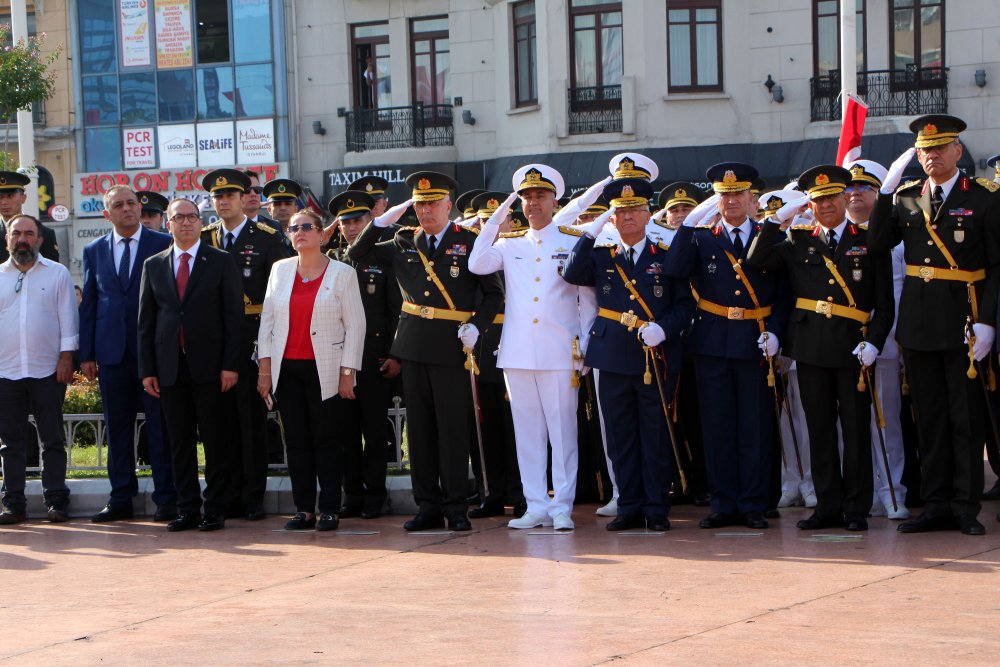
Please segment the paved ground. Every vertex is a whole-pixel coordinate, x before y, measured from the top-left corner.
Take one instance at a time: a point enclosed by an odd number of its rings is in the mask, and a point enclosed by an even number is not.
[[[793,526],[806,510],[790,510],[767,531],[697,529],[702,510],[684,506],[673,511],[671,532],[655,535],[607,533],[590,506],[577,507],[575,534],[509,531],[500,519],[477,521],[472,533],[405,534],[399,516],[343,522],[340,533],[284,533],[282,516],[259,523],[232,520],[223,532],[168,534],[162,525],[144,522],[100,526],[81,520],[58,526],[37,522],[0,530],[0,660],[14,664],[315,664],[418,665],[761,664],[995,665],[1000,649],[1000,528],[995,519],[999,503],[987,503],[982,516],[989,533],[979,539],[954,533],[903,536],[887,519],[872,519],[869,533],[858,536],[835,530],[805,535]]]

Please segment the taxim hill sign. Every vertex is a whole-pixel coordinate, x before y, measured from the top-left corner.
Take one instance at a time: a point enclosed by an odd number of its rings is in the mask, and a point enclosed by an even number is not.
[[[114,185],[126,185],[137,191],[142,190],[156,191],[170,199],[177,197],[188,197],[200,203],[207,195],[201,186],[201,180],[212,168],[132,170],[109,172],[77,173],[73,175],[72,188],[74,213],[76,218],[87,218],[102,217],[103,207],[102,195]],[[259,172],[261,184],[278,177],[287,177],[288,167],[286,162],[260,164],[244,163],[238,166]]]

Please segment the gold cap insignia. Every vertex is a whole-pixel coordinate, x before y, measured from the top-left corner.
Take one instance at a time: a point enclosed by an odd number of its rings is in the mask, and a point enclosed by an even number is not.
[[[626,157],[620,161],[620,165],[619,165],[622,170],[629,171],[633,169],[635,165],[634,161]]]
[[[634,192],[633,188],[629,185],[625,185],[622,189],[621,194],[621,198],[628,198],[634,196]]]
[[[533,182],[540,181],[542,175],[536,170],[531,170],[526,174],[525,179],[528,182]]]
[[[367,183],[365,187],[366,192],[370,192],[374,190],[374,188],[372,184],[371,183]]]
[[[927,123],[924,127],[921,133],[923,135],[933,135],[938,133],[938,130],[935,124]]]
[[[687,196],[686,190],[682,189],[677,189],[674,194],[674,198],[686,198]]]
[[[215,184],[217,187],[222,186],[228,185],[228,180],[223,176],[219,176],[216,180]]]
[[[421,190],[431,189],[431,184],[429,180],[425,178],[423,178],[418,181],[417,188]]]
[[[355,205],[353,200],[352,199],[348,199],[345,203],[347,208],[353,208],[354,206]]]
[[[282,192],[282,193],[286,191],[286,187],[282,184],[281,183],[278,187],[278,192]]]
[[[853,177],[858,177],[864,174],[864,168],[860,165],[856,165],[850,169],[850,173],[851,173]]]
[[[6,178],[4,177],[0,177],[0,185],[6,184],[7,182]]]
[[[780,209],[784,205],[784,201],[778,197],[772,197],[768,202],[767,206],[767,210],[772,211],[776,211]]]
[[[489,209],[495,209],[499,207],[499,203],[496,199],[490,198],[486,203],[486,208]]]
[[[830,181],[829,176],[825,174],[821,173],[816,176],[815,180],[815,184],[818,186],[827,185]]]
[[[141,203],[143,204],[147,204],[149,203],[149,199],[148,196],[144,195],[140,200]]]
[[[728,184],[737,183],[737,177],[733,170],[727,170],[724,175],[722,181],[723,183]]]

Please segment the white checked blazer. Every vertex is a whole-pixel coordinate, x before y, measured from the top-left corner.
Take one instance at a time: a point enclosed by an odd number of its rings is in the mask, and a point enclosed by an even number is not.
[[[318,291],[311,320],[312,340],[323,401],[337,394],[341,367],[360,369],[366,328],[366,321],[355,269],[345,264],[330,260]],[[297,256],[273,263],[269,277],[262,310],[258,341],[258,358],[271,358],[272,386],[275,391],[278,386],[281,362],[287,341],[289,326],[289,304],[297,268]]]

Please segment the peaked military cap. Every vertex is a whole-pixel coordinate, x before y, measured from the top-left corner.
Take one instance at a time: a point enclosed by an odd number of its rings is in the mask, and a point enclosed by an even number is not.
[[[521,167],[513,174],[512,183],[514,191],[519,193],[527,189],[538,188],[554,191],[557,200],[563,196],[565,189],[563,178],[555,169],[543,164],[530,164]]]
[[[1000,153],[987,159],[987,165],[995,170],[995,177],[1000,179]]]
[[[161,194],[151,191],[143,190],[135,193],[140,205],[143,213],[154,213],[163,214],[167,209],[169,204],[169,200]]]
[[[707,194],[701,188],[694,184],[689,182],[675,182],[668,185],[661,190],[657,199],[657,203],[659,207],[669,209],[674,206],[681,204],[686,204],[691,206],[695,206],[703,201],[707,198]]]
[[[355,180],[349,184],[348,190],[353,191],[362,191],[376,199],[385,199],[388,186],[388,181],[382,177],[374,176],[366,176]]]
[[[412,189],[412,198],[414,202],[430,202],[440,200],[448,196],[451,191],[457,189],[457,182],[449,176],[438,172],[428,171],[418,171],[408,176],[404,182]]]
[[[635,178],[641,178],[651,181],[655,181],[659,174],[657,165],[649,158],[637,153],[626,152],[613,156],[609,163],[609,170],[614,179]]]
[[[959,133],[965,130],[967,125],[964,121],[954,116],[943,114],[930,114],[919,117],[910,123],[909,129],[916,134],[915,148],[926,148],[944,145],[957,140]]]
[[[472,198],[471,205],[480,219],[488,219],[499,207],[502,202],[507,199],[508,194],[506,193],[491,191],[484,191]]]
[[[850,163],[846,166],[851,175],[851,183],[864,183],[872,186],[876,188],[880,188],[887,174],[887,169],[880,164],[876,162],[868,160],[857,160]]]
[[[761,195],[759,199],[759,210],[769,215],[773,215],[788,202],[801,197],[801,193],[796,190],[785,189],[767,192]]]
[[[249,177],[241,171],[235,169],[226,168],[209,171],[202,179],[202,187],[210,193],[233,190],[243,193],[247,191],[251,186],[251,181]]]
[[[626,178],[613,180],[604,187],[603,194],[604,198],[615,208],[624,208],[642,206],[648,206],[649,200],[653,193],[652,186],[648,180],[640,178]]]
[[[30,182],[30,177],[21,173],[13,171],[0,171],[0,192],[5,192],[15,190],[23,190]]]
[[[263,194],[269,201],[282,200],[290,200],[297,199],[302,193],[301,187],[296,181],[289,179],[275,179],[266,183],[263,187]]]
[[[472,204],[473,198],[486,191],[483,189],[471,189],[460,194],[455,201],[455,207],[461,214],[461,218],[468,218],[476,214],[476,210]]]
[[[754,180],[759,176],[757,171],[752,165],[736,162],[725,162],[714,165],[707,170],[706,175],[707,179],[713,182],[713,188],[716,193],[736,193],[750,190]]]
[[[328,210],[333,216],[338,217],[343,220],[348,220],[356,218],[371,211],[375,204],[375,198],[362,191],[358,191],[348,190],[337,195],[331,200],[328,206]]]
[[[820,165],[804,171],[798,180],[798,184],[803,191],[808,193],[813,199],[842,193],[852,179],[851,172],[844,168],[834,165]]]

